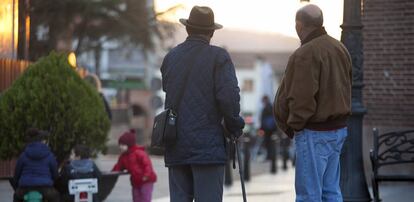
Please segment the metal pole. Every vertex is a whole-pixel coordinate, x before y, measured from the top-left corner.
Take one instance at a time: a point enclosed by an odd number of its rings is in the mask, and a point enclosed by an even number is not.
[[[285,137],[283,138],[281,138],[281,148],[282,152],[281,150],[283,161],[283,167],[282,165],[283,170],[287,170],[288,168],[287,164],[289,157],[289,151],[290,139]]]
[[[341,157],[341,179],[340,183],[344,201],[371,201],[371,199],[366,182],[363,164],[362,145],[362,123],[366,110],[362,103],[363,73],[363,53],[362,36],[361,9],[361,0],[344,0],[344,9],[342,31],[342,35],[341,40],[347,48],[352,58],[352,74],[353,78],[352,91],[352,115],[348,123],[348,137],[344,144]]]
[[[244,173],[244,180],[246,181],[250,181],[250,146],[249,148],[250,142],[250,138],[248,137],[243,137],[243,155],[244,159],[243,163]]]
[[[30,7],[29,5],[30,1],[28,0],[16,0],[18,3],[18,30],[17,47],[17,59],[25,60],[29,60],[29,56],[30,28]]]
[[[236,151],[236,155],[238,160],[239,170],[240,178],[241,182],[242,194],[243,198],[243,202],[247,202],[247,198],[245,188],[244,180],[244,176],[243,171],[244,173],[243,167],[245,167],[241,165],[242,163],[241,153],[240,148],[237,142],[237,140],[234,140],[235,147]],[[244,163],[246,163],[245,161]]]
[[[227,152],[229,153],[227,163],[226,161],[225,170],[225,174],[224,185],[227,186],[231,186],[233,182],[232,173],[231,165],[230,165],[232,160],[231,157],[233,156],[229,154],[232,152]]]
[[[277,164],[278,146],[280,145],[277,137],[275,134],[272,134],[271,137],[269,145],[270,144],[271,144],[270,148],[271,149],[267,151],[271,153],[267,155],[269,156],[270,154],[271,160],[271,166],[270,170],[271,174],[276,174],[278,170],[277,168]],[[268,146],[267,144],[266,146]]]

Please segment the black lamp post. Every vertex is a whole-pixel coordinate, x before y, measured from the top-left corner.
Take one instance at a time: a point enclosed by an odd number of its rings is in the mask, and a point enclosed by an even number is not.
[[[17,54],[17,59],[25,60],[29,60],[29,52],[30,30],[30,0],[18,0],[18,16],[19,14],[18,21],[18,33]]]
[[[371,200],[365,177],[363,164],[362,145],[362,123],[366,110],[362,103],[363,73],[363,53],[362,36],[361,9],[361,0],[344,0],[344,9],[341,41],[345,44],[351,56],[352,60],[353,81],[352,88],[352,115],[348,123],[348,137],[343,148],[341,158],[341,179],[340,183],[344,201],[359,201],[363,202]]]

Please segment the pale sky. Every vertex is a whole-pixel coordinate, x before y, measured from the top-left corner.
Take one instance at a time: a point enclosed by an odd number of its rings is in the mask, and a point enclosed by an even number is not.
[[[296,11],[307,3],[301,3],[300,0],[256,0],[252,1],[242,0],[155,0],[155,6],[157,11],[163,11],[177,4],[182,4],[183,8],[178,10],[165,18],[178,23],[178,18],[187,18],[191,9],[194,5],[205,6],[211,7],[215,13],[215,21],[228,28],[232,28],[253,31],[279,33],[297,38],[295,27],[295,17]],[[311,0],[311,3],[317,5],[322,9],[324,16],[324,25],[328,33],[335,38],[340,39],[343,10],[343,0]]]

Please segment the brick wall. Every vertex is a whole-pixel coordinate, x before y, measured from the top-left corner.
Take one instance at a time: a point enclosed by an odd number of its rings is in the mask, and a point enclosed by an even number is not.
[[[365,117],[365,125],[397,128],[404,127],[414,127],[414,0],[364,0],[363,22],[364,28],[363,32],[364,40],[364,103],[369,113]]]

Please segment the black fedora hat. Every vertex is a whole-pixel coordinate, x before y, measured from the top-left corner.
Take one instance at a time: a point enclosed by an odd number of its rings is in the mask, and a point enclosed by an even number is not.
[[[194,6],[191,11],[189,17],[189,19],[181,19],[179,20],[183,25],[194,28],[198,29],[207,30],[214,30],[223,28],[223,26],[219,24],[214,22],[214,14],[211,8],[204,6]]]

